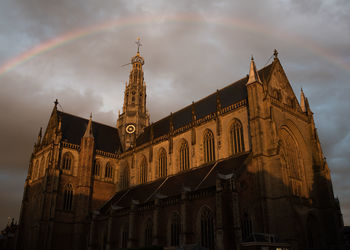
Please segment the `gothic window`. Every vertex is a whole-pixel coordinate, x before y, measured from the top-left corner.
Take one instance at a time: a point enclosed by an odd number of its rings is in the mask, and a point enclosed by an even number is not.
[[[62,165],[62,169],[67,170],[71,170],[72,163],[73,161],[73,157],[71,153],[67,152],[63,155]]]
[[[282,148],[281,153],[282,159],[285,165],[286,175],[288,176],[288,180],[290,189],[292,195],[297,196],[302,196],[303,171],[302,156],[299,150],[298,146],[296,142],[289,132],[284,129],[280,132]]]
[[[170,245],[173,246],[179,246],[180,244],[180,239],[181,225],[181,221],[180,216],[178,213],[174,212],[171,218],[170,231]]]
[[[189,149],[187,141],[184,140],[181,145],[180,150],[180,158],[179,156],[180,164],[180,170],[185,170],[189,169],[190,166],[189,161]]]
[[[125,189],[125,188],[129,187],[129,169],[127,165],[126,165],[121,169],[120,176],[120,187],[121,189]]]
[[[146,222],[145,226],[144,235],[144,239],[145,247],[150,246],[152,246],[152,234],[153,224],[151,219],[149,218]]]
[[[200,222],[200,231],[201,235],[200,241],[202,246],[210,250],[214,250],[214,219],[213,212],[207,207],[205,207],[201,209]]]
[[[244,147],[243,130],[241,122],[237,120],[235,120],[230,129],[230,141],[232,153],[233,155],[236,154],[240,153],[244,151]]]
[[[241,224],[242,224],[242,237],[243,241],[249,241],[252,234],[252,221],[250,217],[247,213],[244,213]]]
[[[106,165],[105,170],[105,178],[107,178],[111,179],[113,175],[113,168],[110,162],[109,161]]]
[[[95,160],[94,162],[93,171],[93,175],[97,177],[100,176],[101,172],[101,164],[99,160]]]
[[[73,192],[73,189],[71,184],[67,184],[64,189],[63,204],[63,210],[68,211],[72,211]]]
[[[167,154],[164,148],[162,148],[159,152],[158,169],[159,177],[162,177],[167,176]]]
[[[128,231],[128,227],[125,225],[122,231],[122,233],[121,238],[122,236],[121,242],[121,246],[124,250],[124,247],[126,250],[128,241],[128,236],[129,232]]]
[[[46,158],[42,157],[40,163],[40,167],[38,175],[39,178],[43,176],[44,176],[45,170],[45,159]]]
[[[206,163],[211,162],[215,160],[215,151],[214,136],[212,131],[208,130],[206,130],[204,136],[204,144],[203,142],[204,149],[204,160]]]
[[[147,182],[147,162],[145,157],[143,157],[143,158],[140,165],[139,174],[139,183],[143,183]]]

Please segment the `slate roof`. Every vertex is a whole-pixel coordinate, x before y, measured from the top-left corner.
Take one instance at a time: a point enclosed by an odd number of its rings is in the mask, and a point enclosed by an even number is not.
[[[247,98],[247,93],[246,84],[248,80],[248,76],[245,77],[202,99],[194,103],[194,110],[196,117],[196,119],[200,119],[204,117],[217,111],[217,98],[219,98],[222,108],[224,108]],[[160,120],[145,128],[143,133],[137,138],[136,142],[136,146],[138,146],[148,142],[151,140],[151,127],[153,127],[153,139],[166,135],[170,132],[170,122],[172,118],[174,129],[175,130],[182,127],[192,122],[192,104],[182,109],[168,116]],[[263,68],[258,71],[261,81],[265,82],[268,81],[274,63],[271,64]]]
[[[108,209],[110,205],[122,207],[129,207],[132,203],[133,200],[137,201],[141,204],[150,201],[154,200],[157,194],[168,197],[179,195],[182,193],[184,187],[188,188],[192,191],[199,190],[215,186],[217,174],[219,173],[224,175],[232,173],[243,165],[249,154],[249,153],[242,155],[211,163],[198,168],[187,170],[171,176],[160,178],[152,182],[131,187],[127,189],[118,192],[100,209],[103,210]]]
[[[95,122],[92,122],[92,126],[93,134],[95,142],[95,148],[102,151],[112,153],[117,153],[119,150],[122,151],[120,140],[117,128]],[[61,120],[62,140],[73,144],[80,145],[81,141],[86,129],[89,120],[59,111],[57,111],[57,115]]]

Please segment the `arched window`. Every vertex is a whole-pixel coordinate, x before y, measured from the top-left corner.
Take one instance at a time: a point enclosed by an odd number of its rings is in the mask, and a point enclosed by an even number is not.
[[[113,175],[113,168],[110,162],[109,161],[106,165],[105,170],[105,178],[107,178],[111,179]]]
[[[232,153],[233,155],[236,154],[243,152],[244,152],[244,147],[243,130],[241,122],[237,120],[235,120],[230,129],[230,141]]]
[[[145,157],[143,157],[143,158],[140,165],[139,174],[139,183],[143,183],[147,182],[147,162]]]
[[[43,176],[44,176],[45,170],[45,159],[46,158],[42,157],[40,163],[40,167],[38,175],[39,178]]]
[[[64,189],[63,204],[63,210],[68,211],[72,211],[73,192],[73,189],[71,184],[67,184]]]
[[[209,208],[205,207],[201,209],[200,222],[201,241],[201,246],[202,246],[210,250],[214,250],[214,224],[213,213]]]
[[[250,216],[246,213],[245,212],[241,222],[242,226],[242,237],[243,241],[249,241],[252,234],[252,221]]]
[[[301,196],[302,194],[303,173],[303,169],[302,156],[297,144],[295,140],[291,135],[286,129],[282,129],[280,132],[282,148],[281,146],[281,153],[282,159],[286,167],[286,173],[288,177],[289,186],[291,190],[292,195],[297,196]]]
[[[146,221],[144,233],[145,247],[150,246],[152,246],[152,234],[153,224],[151,219],[150,218]]]
[[[121,241],[121,248],[126,249],[127,247],[129,232],[127,224],[126,226],[125,224],[122,230]]]
[[[185,170],[189,169],[189,149],[187,141],[184,140],[181,145],[180,150],[179,161],[180,159],[180,170]]]
[[[71,170],[72,162],[73,162],[73,158],[72,154],[67,152],[67,154],[66,152],[63,156],[62,165],[62,169],[67,170]]]
[[[129,169],[128,165],[126,165],[122,167],[120,174],[120,188],[123,189],[128,188],[129,186]]]
[[[180,216],[178,213],[174,212],[171,218],[170,231],[170,245],[173,246],[179,246],[180,244],[180,239],[181,225],[181,221]]]
[[[159,152],[158,169],[159,178],[160,177],[168,176],[167,175],[167,156],[166,152],[164,148],[162,148]]]
[[[206,130],[204,136],[204,140],[203,144],[204,148],[204,160],[207,164],[207,162],[211,162],[215,160],[215,149],[214,136],[212,131],[208,130]]]
[[[99,176],[101,175],[101,164],[99,160],[95,160],[94,162],[93,171],[93,175],[98,177]]]

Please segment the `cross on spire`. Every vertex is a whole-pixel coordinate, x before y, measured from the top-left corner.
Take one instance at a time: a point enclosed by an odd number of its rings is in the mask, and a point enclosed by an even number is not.
[[[136,42],[134,43],[136,43],[138,48],[137,53],[139,53],[139,49],[141,45],[142,46],[141,42],[140,41],[140,37],[138,37]]]

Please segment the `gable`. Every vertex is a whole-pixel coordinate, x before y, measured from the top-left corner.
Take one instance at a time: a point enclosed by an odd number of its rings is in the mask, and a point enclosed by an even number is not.
[[[296,108],[300,111],[302,110],[301,109],[298,101],[291,86],[287,77],[283,69],[283,68],[278,59],[273,63],[273,66],[271,72],[270,77],[266,83],[267,83],[268,91],[269,95],[290,107]]]

